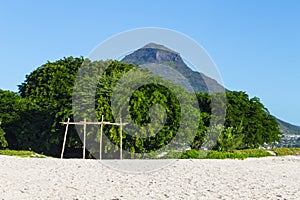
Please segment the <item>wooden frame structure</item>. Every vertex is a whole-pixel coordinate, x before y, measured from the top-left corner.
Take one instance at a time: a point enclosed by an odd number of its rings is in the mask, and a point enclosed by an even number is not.
[[[104,117],[102,114],[101,122],[87,122],[85,117],[84,120],[85,121],[75,122],[70,122],[70,118],[68,118],[67,122],[60,122],[65,125],[66,125],[66,129],[65,131],[63,145],[61,153],[61,159],[63,159],[63,158],[65,147],[67,136],[68,129],[69,125],[82,125],[83,127],[83,159],[85,159],[86,141],[86,126],[89,125],[100,125],[100,130],[99,149],[99,158],[101,161],[102,157],[102,144],[103,126],[106,125],[115,125],[120,126],[120,133],[119,131],[120,137],[120,158],[122,161],[122,133],[123,125],[129,124],[127,123],[122,123],[122,118],[120,118],[120,123],[104,122]]]

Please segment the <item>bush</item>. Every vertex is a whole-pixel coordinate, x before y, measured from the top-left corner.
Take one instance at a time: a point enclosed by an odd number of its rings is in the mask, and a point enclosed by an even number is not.
[[[272,156],[270,153],[264,150],[260,149],[247,149],[243,150],[237,150],[225,152],[215,151],[210,151],[206,158],[211,159],[243,159],[251,157],[257,157],[255,158],[261,157]]]
[[[183,153],[180,158],[183,159],[202,159],[207,157],[207,153],[204,151],[192,149],[190,150],[188,150]]]

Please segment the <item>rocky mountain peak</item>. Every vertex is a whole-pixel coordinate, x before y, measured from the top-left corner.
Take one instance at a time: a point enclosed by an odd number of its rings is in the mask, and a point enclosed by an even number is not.
[[[148,44],[141,48],[142,49],[153,49],[167,51],[172,53],[177,54],[179,55],[180,54],[168,48],[163,45],[158,44],[154,43],[148,43]]]
[[[216,81],[200,72],[194,71],[186,65],[182,58],[181,58],[180,54],[162,45],[154,43],[149,43],[143,47],[124,57],[121,61],[128,64],[138,65],[144,68],[148,65],[156,65],[155,71],[151,71],[155,74],[159,74],[163,73],[162,65],[171,67],[174,71],[182,75],[189,83],[191,87],[187,87],[185,83],[184,85],[184,80],[174,73],[166,72],[164,73],[167,77],[166,79],[170,80],[176,84],[183,87],[191,92],[191,88],[196,92],[209,92],[211,93],[224,91],[224,88]],[[176,80],[173,79],[177,76]]]

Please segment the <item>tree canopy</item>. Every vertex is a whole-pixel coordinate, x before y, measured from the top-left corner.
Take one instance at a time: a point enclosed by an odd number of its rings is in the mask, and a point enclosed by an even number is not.
[[[15,149],[28,149],[54,156],[58,156],[62,145],[64,126],[60,123],[69,118],[74,119],[84,104],[77,110],[72,108],[76,95],[80,97],[93,98],[94,107],[89,113],[94,113],[98,121],[103,114],[106,121],[115,122],[119,120],[116,116],[127,113],[125,121],[131,118],[136,126],[142,127],[138,129],[133,125],[124,130],[123,148],[132,153],[148,153],[169,144],[173,139],[179,136],[183,139],[175,142],[182,144],[182,148],[189,146],[193,149],[200,149],[205,142],[206,135],[217,132],[219,136],[215,149],[224,150],[251,148],[256,148],[266,143],[270,144],[280,140],[280,134],[277,122],[270,114],[257,97],[251,98],[244,92],[226,91],[227,110],[224,124],[211,126],[212,105],[212,99],[219,98],[218,94],[198,93],[196,95],[153,74],[136,66],[113,61],[92,61],[82,58],[67,57],[54,62],[48,62],[32,72],[19,87],[19,93],[0,90],[0,146]],[[114,126],[104,126],[104,134],[109,140],[103,148],[104,152],[117,152],[119,145],[119,128]],[[74,150],[81,148],[80,131],[71,125],[68,135],[67,147]],[[89,66],[89,70],[84,72],[84,77],[80,83],[75,83],[80,68],[83,64]],[[134,80],[139,74],[143,75],[142,85],[137,87],[126,87],[126,85],[140,84]],[[92,138],[91,143],[96,143],[99,138],[90,127],[88,137]],[[191,127],[189,121],[197,120],[196,127]],[[76,93],[78,88],[74,88],[74,84],[80,84],[80,92]],[[96,147],[89,149],[92,153],[99,151]],[[96,80],[92,79],[95,74],[102,75]],[[95,88],[91,88],[91,83],[96,81]],[[192,100],[196,97],[196,103]],[[112,99],[120,99],[116,102]],[[125,103],[128,107],[124,108]]]

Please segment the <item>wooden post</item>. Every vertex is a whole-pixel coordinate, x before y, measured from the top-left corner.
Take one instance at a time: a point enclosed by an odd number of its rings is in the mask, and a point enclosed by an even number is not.
[[[64,137],[63,145],[61,154],[61,158],[63,158],[63,156],[65,148],[67,134],[68,130],[68,126],[71,124],[72,125],[83,125],[83,159],[85,159],[86,155],[86,139],[87,135],[86,131],[87,125],[101,125],[100,139],[99,142],[99,158],[102,159],[102,146],[103,130],[103,126],[106,125],[115,125],[120,126],[120,158],[122,161],[122,149],[123,151],[122,145],[123,147],[122,140],[122,131],[123,125],[129,124],[127,123],[122,123],[122,118],[120,118],[120,123],[104,122],[104,118],[102,114],[102,121],[100,122],[87,122],[85,117],[84,120],[85,121],[75,122],[70,122],[70,121],[69,117],[67,122],[60,122],[63,124],[67,124],[66,129]]]
[[[120,160],[122,160],[122,118],[120,118]]]
[[[103,127],[104,116],[102,115],[101,125],[100,132],[99,149],[100,147],[99,152],[99,158],[101,161],[102,157],[102,141]]]
[[[84,138],[83,141],[84,139],[83,144],[83,159],[85,159],[85,155],[86,143],[86,118],[84,118],[84,122],[83,127],[84,131],[83,129],[84,134],[83,132],[84,136]]]
[[[61,159],[63,159],[64,152],[66,140],[68,129],[70,118],[68,118],[68,119],[65,132],[64,137],[63,145],[61,155]]]

